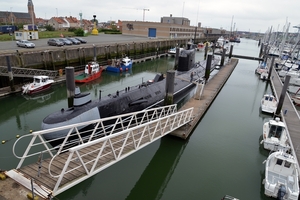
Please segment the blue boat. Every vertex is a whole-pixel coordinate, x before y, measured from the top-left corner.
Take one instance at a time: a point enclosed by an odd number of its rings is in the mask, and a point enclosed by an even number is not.
[[[123,58],[119,60],[113,60],[112,64],[106,67],[106,71],[118,73],[120,73],[124,71],[129,71],[132,67],[132,60],[130,58],[126,57],[124,58]]]

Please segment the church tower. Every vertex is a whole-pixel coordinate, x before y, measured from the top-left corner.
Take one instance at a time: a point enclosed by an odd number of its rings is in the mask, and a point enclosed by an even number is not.
[[[34,23],[36,19],[35,13],[34,10],[34,6],[32,0],[28,0],[28,5],[27,3],[28,11],[29,15],[30,15],[33,22]]]

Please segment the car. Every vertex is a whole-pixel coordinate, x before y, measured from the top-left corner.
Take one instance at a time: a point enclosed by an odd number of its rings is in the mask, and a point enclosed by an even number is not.
[[[34,48],[35,46],[35,44],[34,43],[27,40],[18,40],[20,41],[16,41],[16,45],[19,47],[30,48]]]
[[[81,44],[81,42],[74,38],[68,37],[70,38],[65,38],[67,39],[72,42],[72,43],[77,45]]]
[[[64,43],[64,45],[72,45],[73,43],[69,40],[65,38],[59,38],[58,40]]]
[[[49,44],[47,45],[56,46],[64,46],[64,43],[62,42],[58,39],[52,38],[53,39],[49,39],[47,43]]]
[[[86,43],[88,42],[84,39],[79,37],[74,38],[76,39],[82,43]]]

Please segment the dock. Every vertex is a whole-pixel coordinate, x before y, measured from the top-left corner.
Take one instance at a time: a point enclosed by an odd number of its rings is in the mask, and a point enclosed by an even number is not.
[[[281,113],[282,119],[285,123],[288,129],[289,141],[291,145],[292,151],[297,161],[299,168],[300,151],[298,151],[298,149],[300,145],[300,133],[299,129],[300,119],[298,112],[293,103],[288,92],[286,92],[283,103]],[[274,68],[273,66],[271,74],[271,80],[270,80],[273,92],[278,100],[282,92],[283,86],[283,84],[278,74]]]
[[[188,138],[195,128],[210,106],[216,97],[223,87],[238,63],[238,59],[234,58],[231,58],[229,62],[225,65],[221,67],[218,73],[210,80],[205,84],[202,93],[199,100],[195,98],[192,98],[179,109],[180,110],[184,110],[189,108],[194,107],[193,113],[194,119],[188,124],[176,130],[169,134],[178,137],[185,139]]]

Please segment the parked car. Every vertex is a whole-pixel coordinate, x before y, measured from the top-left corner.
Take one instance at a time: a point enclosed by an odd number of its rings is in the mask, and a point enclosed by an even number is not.
[[[34,48],[35,46],[35,44],[34,43],[27,40],[19,40],[21,41],[16,41],[16,45],[19,47],[30,48]]]
[[[66,45],[72,45],[73,43],[69,40],[65,38],[59,38],[59,41],[63,42],[65,46]]]
[[[49,39],[47,43],[49,44],[47,45],[58,46],[64,46],[64,43],[62,42],[58,39],[52,38],[53,39]]]
[[[76,45],[81,44],[81,42],[74,38],[68,37],[70,38],[65,38],[67,39],[73,43],[74,44],[78,44]]]
[[[86,43],[88,42],[84,39],[79,37],[74,38],[76,39],[82,43]]]

